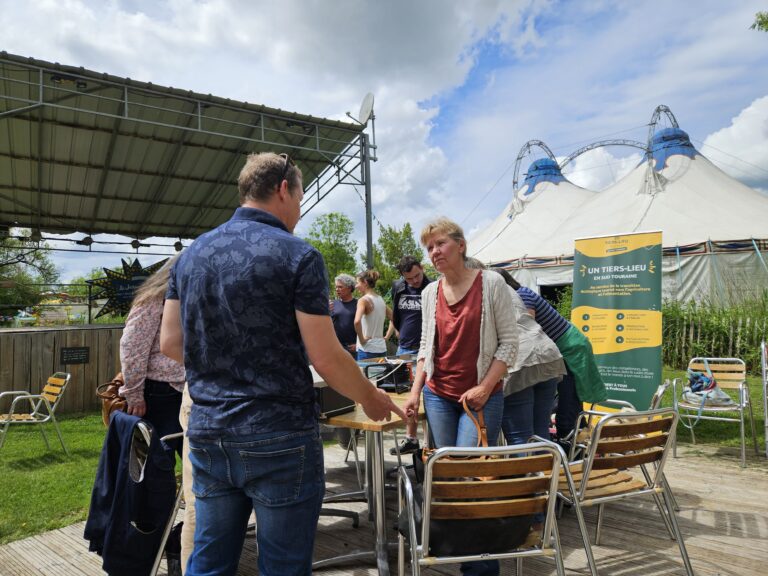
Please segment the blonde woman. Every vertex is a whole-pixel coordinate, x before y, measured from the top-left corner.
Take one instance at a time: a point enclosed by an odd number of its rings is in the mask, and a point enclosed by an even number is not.
[[[357,359],[361,360],[385,356],[387,351],[384,333],[384,318],[392,319],[392,311],[386,304],[381,296],[376,292],[375,287],[380,275],[376,270],[365,270],[356,276],[357,281],[356,288],[361,295],[357,302],[357,307],[354,320],[354,326],[357,337]]]
[[[475,446],[477,442],[476,427],[461,405],[464,400],[473,411],[483,410],[489,444],[495,444],[501,427],[504,401],[502,383],[515,361],[518,348],[518,332],[511,294],[503,278],[494,272],[466,268],[467,244],[462,230],[456,223],[440,217],[422,230],[421,240],[433,265],[442,277],[426,286],[422,293],[422,331],[416,373],[409,398],[404,407],[407,417],[414,418],[418,412],[423,390],[424,407],[435,449],[450,446]],[[495,576],[499,574],[499,561],[480,561],[461,564],[461,571],[463,575]]]
[[[143,418],[152,425],[158,437],[181,431],[179,414],[185,381],[185,370],[183,365],[167,357],[160,352],[160,328],[170,268],[176,257],[147,279],[137,290],[120,340],[120,357],[124,383],[119,392],[127,399],[127,413]]]

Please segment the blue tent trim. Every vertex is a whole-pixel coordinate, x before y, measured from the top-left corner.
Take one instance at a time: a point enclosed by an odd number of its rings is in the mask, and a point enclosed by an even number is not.
[[[683,155],[693,159],[695,156],[700,154],[692,144],[688,134],[680,128],[666,128],[656,132],[652,139],[650,152],[654,162],[654,167],[657,172],[662,170],[666,167],[668,158],[674,155]]]
[[[557,162],[549,158],[542,158],[534,161],[529,168],[524,183],[528,188],[523,192],[523,197],[533,193],[537,184],[544,182],[551,182],[557,184],[567,180],[563,175]]]

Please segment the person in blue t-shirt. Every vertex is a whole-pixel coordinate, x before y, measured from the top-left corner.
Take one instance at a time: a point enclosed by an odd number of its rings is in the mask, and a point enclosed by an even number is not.
[[[410,255],[402,257],[397,266],[402,278],[394,283],[392,289],[392,301],[393,317],[391,326],[397,331],[399,338],[397,355],[409,354],[417,356],[421,338],[422,318],[421,295],[423,290],[431,281],[425,274],[419,259]],[[402,454],[412,453],[421,447],[416,436],[418,424],[414,421],[408,421],[406,429],[406,436],[399,446],[389,450],[392,455],[396,455],[398,451]]]
[[[329,313],[327,272],[319,251],[292,234],[299,219],[303,192],[301,172],[287,154],[264,153],[250,155],[238,178],[240,206],[230,220],[196,239],[182,254],[170,272],[160,338],[162,354],[185,364],[189,392],[193,402],[187,432],[189,441],[197,519],[193,552],[185,576],[235,575],[251,510],[256,512],[259,573],[265,576],[309,576],[311,569],[314,538],[325,489],[322,442],[319,433],[317,404],[309,362],[331,387],[361,405],[368,416],[376,420],[389,418],[391,411],[405,417],[384,391],[376,390],[335,336]]]
[[[357,336],[355,331],[354,322],[355,314],[357,306],[357,299],[353,297],[354,288],[356,283],[355,278],[348,274],[341,274],[336,277],[334,282],[337,299],[332,301],[330,305],[331,317],[335,332],[340,342],[350,353],[356,359],[356,342]]]

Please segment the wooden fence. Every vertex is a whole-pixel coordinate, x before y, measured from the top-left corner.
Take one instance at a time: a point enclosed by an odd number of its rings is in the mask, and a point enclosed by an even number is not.
[[[698,356],[721,357],[736,357],[744,360],[749,371],[756,374],[760,372],[760,356],[759,349],[760,343],[768,337],[768,319],[764,316],[735,315],[730,317],[692,313],[688,311],[680,315],[664,315],[663,344],[663,358],[664,364],[682,369],[686,367],[690,358]]]
[[[77,413],[100,409],[100,402],[95,395],[95,389],[98,384],[111,380],[120,369],[119,344],[124,325],[96,325],[88,326],[45,328],[25,328],[0,330],[0,392],[11,390],[23,390],[38,393],[48,376],[57,371],[66,371],[72,375],[72,379],[56,413]],[[88,363],[62,364],[62,349],[74,349],[80,350],[64,350],[68,354],[88,351]],[[0,412],[7,411],[8,405],[2,405]]]

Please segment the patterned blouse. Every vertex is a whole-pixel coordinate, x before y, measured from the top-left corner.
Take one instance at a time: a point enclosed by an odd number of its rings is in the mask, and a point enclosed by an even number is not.
[[[119,393],[125,396],[130,405],[144,399],[144,383],[147,378],[168,383],[179,391],[183,391],[185,380],[185,371],[184,366],[162,354],[160,350],[160,328],[164,303],[162,298],[132,306],[127,318],[123,334],[120,341],[120,358],[124,382]]]

